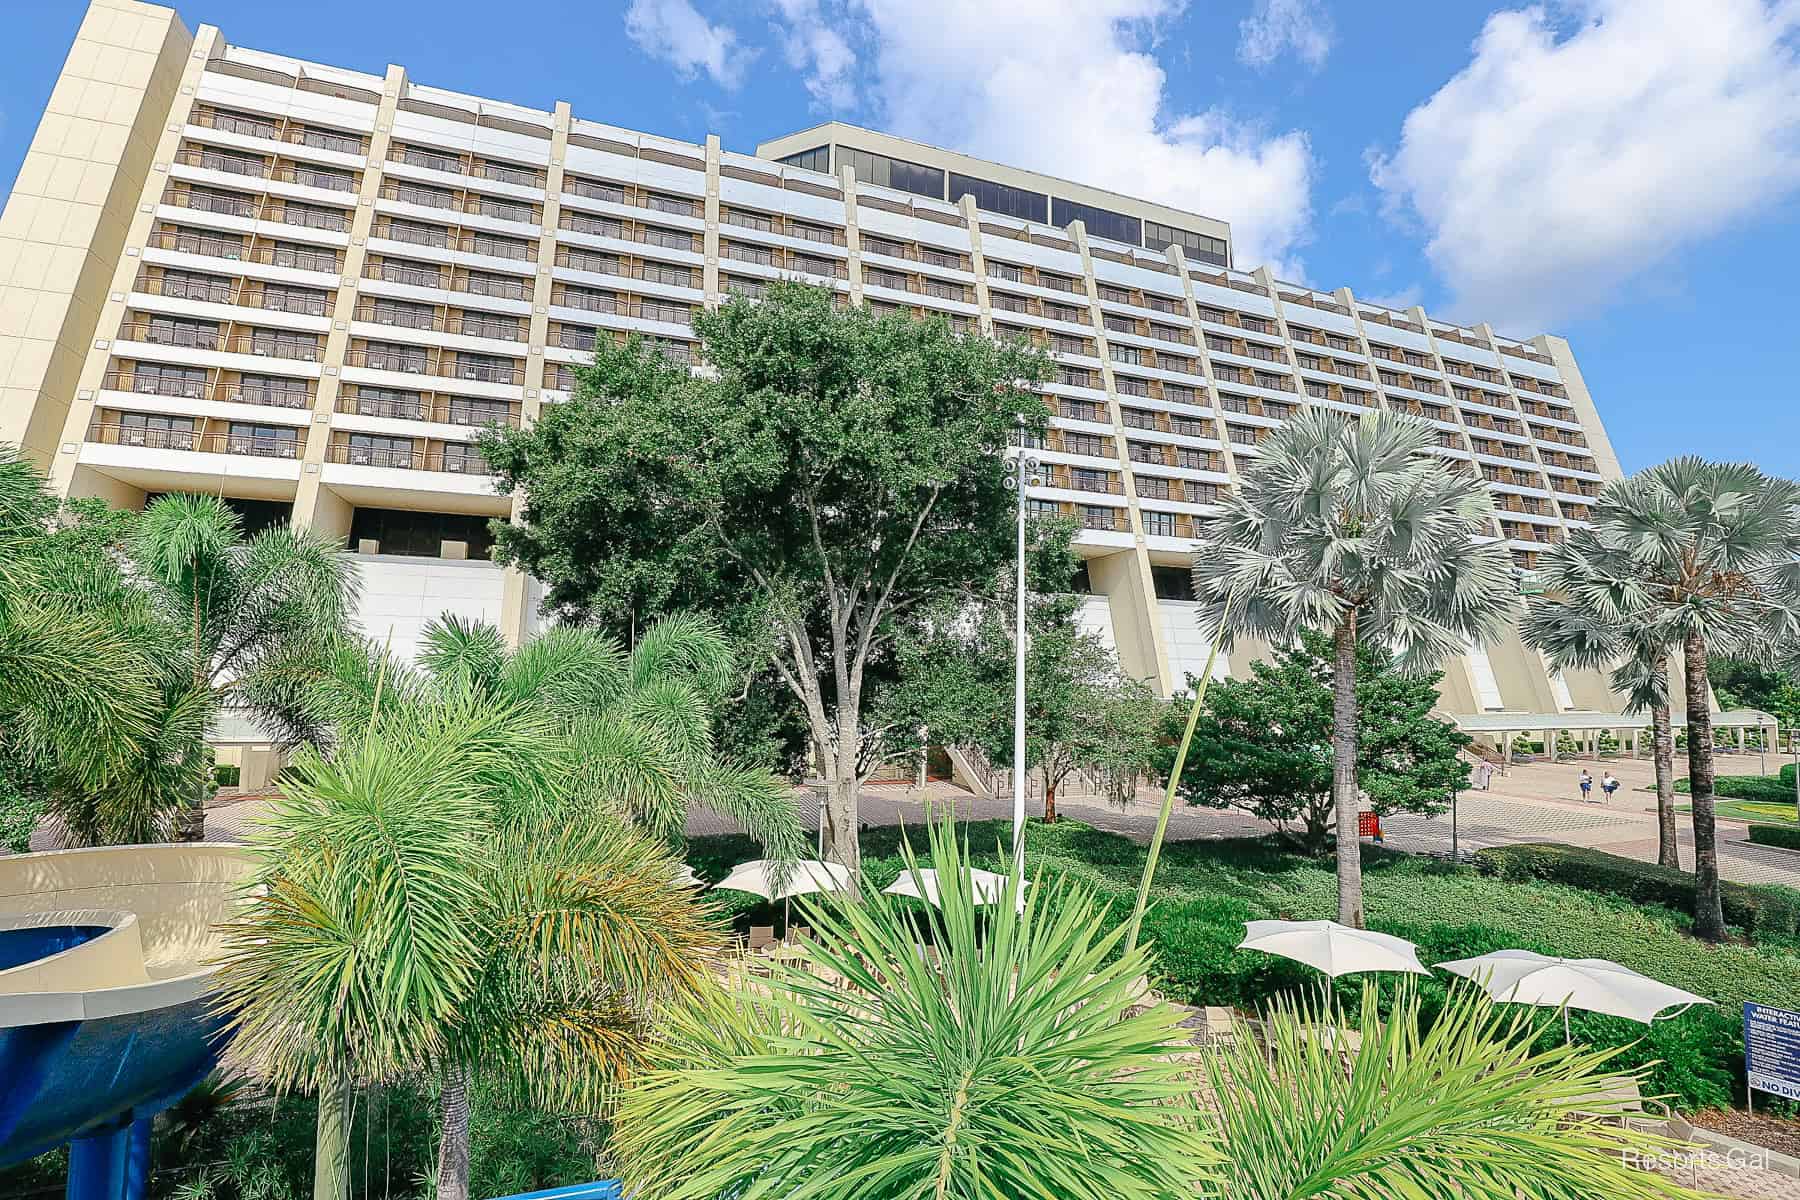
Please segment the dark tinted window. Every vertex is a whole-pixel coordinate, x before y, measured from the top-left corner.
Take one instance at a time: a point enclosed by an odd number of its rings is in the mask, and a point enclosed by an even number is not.
[[[1048,199],[1044,194],[963,175],[952,172],[949,176],[949,200],[958,202],[964,194],[972,196],[978,209],[1042,223],[1048,223]]]
[[[839,166],[850,165],[854,170],[858,181],[934,198],[943,199],[945,178],[942,170],[852,148],[839,146]]]
[[[1133,245],[1142,244],[1141,225],[1138,219],[1096,207],[1066,200],[1059,197],[1052,200],[1052,224],[1062,228],[1077,220],[1082,220],[1089,236],[1104,238]]]
[[[1188,568],[1168,566],[1152,566],[1153,580],[1157,598],[1189,601],[1193,599],[1192,578]]]
[[[830,174],[829,155],[829,148],[823,146],[793,154],[778,160],[782,164],[794,166],[827,174]]]
[[[1228,265],[1227,245],[1224,240],[1147,220],[1144,225],[1144,245],[1151,250],[1162,250],[1172,244],[1180,244],[1187,258],[1220,266]]]
[[[355,510],[347,545],[353,552],[362,538],[379,541],[381,553],[414,556],[439,557],[442,541],[466,541],[470,559],[487,559],[493,542],[486,517],[472,515],[406,511],[359,507]]]

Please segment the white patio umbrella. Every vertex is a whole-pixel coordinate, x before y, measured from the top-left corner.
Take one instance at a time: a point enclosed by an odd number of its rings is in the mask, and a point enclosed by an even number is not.
[[[704,889],[706,885],[703,879],[699,877],[691,866],[685,863],[680,865],[679,869],[674,873],[672,881],[674,886],[678,888],[700,887]]]
[[[772,900],[784,900],[784,927],[787,923],[787,901],[794,896],[823,892],[834,892],[850,890],[850,873],[843,865],[819,860],[801,860],[787,866],[785,883],[778,883],[781,865],[771,860],[750,860],[734,867],[729,874],[713,887],[748,892]]]
[[[1661,982],[1608,960],[1556,958],[1521,949],[1506,949],[1471,958],[1436,964],[1438,968],[1474,981],[1495,1001],[1562,1008],[1566,1041],[1569,1037],[1567,1009],[1576,1008],[1650,1024],[1664,1009],[1714,1003],[1708,999]]]
[[[884,890],[885,894],[912,897],[925,900],[934,906],[941,907],[940,880],[935,868],[924,868],[916,872],[905,871]],[[974,904],[979,906],[999,903],[1005,891],[1008,876],[980,869],[965,868],[964,873],[971,883]],[[1021,885],[1021,899],[1023,890],[1031,885],[1027,881]]]
[[[1285,957],[1309,965],[1331,977],[1367,972],[1430,973],[1418,962],[1416,947],[1404,939],[1373,931],[1359,929],[1328,920],[1301,921],[1259,920],[1246,922],[1246,936],[1239,946]]]

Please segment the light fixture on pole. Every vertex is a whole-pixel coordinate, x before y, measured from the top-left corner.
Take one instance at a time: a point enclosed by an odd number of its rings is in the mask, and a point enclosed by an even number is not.
[[[1024,415],[1019,415],[1020,444],[1017,454],[1008,461],[1005,486],[1016,492],[1016,581],[1013,781],[1013,860],[1015,869],[1023,878],[1025,814],[1025,680],[1027,607],[1025,553],[1026,489],[1039,483],[1040,460],[1027,453]]]

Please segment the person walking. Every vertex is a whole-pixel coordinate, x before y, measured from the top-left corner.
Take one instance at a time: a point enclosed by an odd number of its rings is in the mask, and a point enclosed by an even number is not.
[[[1605,797],[1608,803],[1620,785],[1619,780],[1608,770],[1603,777],[1601,786]]]
[[[1593,779],[1589,771],[1585,768],[1580,772],[1579,783],[1581,797],[1584,802],[1590,802],[1593,783]]]
[[[1474,771],[1474,782],[1476,787],[1481,790],[1489,790],[1493,767],[1488,763],[1483,761],[1476,764]]]

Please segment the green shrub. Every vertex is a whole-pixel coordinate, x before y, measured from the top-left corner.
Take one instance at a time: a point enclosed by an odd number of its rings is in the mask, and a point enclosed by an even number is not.
[[[1719,798],[1778,803],[1793,803],[1795,797],[1791,763],[1783,768],[1783,774],[1776,776],[1719,776],[1715,778],[1714,794]],[[1674,791],[1685,794],[1691,794],[1690,780],[1684,777],[1675,782]]]
[[[241,775],[239,765],[220,764],[213,767],[213,775],[216,786],[221,787],[238,787]]]
[[[29,838],[44,807],[43,799],[21,792],[4,773],[0,773],[0,853],[23,853],[29,850]]]
[[[1682,915],[1691,915],[1694,904],[1694,880],[1690,873],[1580,847],[1529,843],[1490,848],[1475,854],[1478,869],[1509,882],[1543,880],[1619,897],[1641,904],[1659,905]],[[1722,880],[1721,891],[1726,920],[1757,941],[1789,942],[1800,936],[1800,890],[1774,885],[1749,885]]]
[[[1796,850],[1800,850],[1800,827],[1795,826],[1752,823],[1749,827],[1749,840],[1754,843]]]

